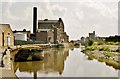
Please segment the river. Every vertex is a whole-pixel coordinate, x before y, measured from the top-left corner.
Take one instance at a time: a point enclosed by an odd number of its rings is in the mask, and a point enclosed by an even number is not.
[[[23,77],[118,77],[118,70],[117,70],[112,67],[107,65],[103,62],[99,62],[96,60],[88,60],[88,57],[84,54],[81,52],[81,48],[68,49],[66,48],[63,48],[59,49],[50,49],[43,51],[44,53],[44,59],[40,61],[24,62],[13,62],[13,66],[14,70],[15,73],[18,78]]]

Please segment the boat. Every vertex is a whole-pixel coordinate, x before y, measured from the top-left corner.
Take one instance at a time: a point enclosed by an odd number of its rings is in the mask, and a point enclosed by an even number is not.
[[[32,48],[27,49],[29,48],[22,48],[20,49],[19,50],[15,56],[14,61],[17,62],[31,61],[36,61],[41,60],[45,57],[44,56],[42,51],[44,50]]]

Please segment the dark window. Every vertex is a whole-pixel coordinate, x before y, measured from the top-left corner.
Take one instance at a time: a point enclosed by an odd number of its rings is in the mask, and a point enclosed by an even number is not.
[[[2,46],[4,46],[4,32],[2,32]]]

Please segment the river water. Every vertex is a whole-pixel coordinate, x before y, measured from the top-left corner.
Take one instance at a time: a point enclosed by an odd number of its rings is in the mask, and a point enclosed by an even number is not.
[[[117,70],[110,66],[108,66],[103,62],[99,62],[96,60],[88,60],[88,57],[84,54],[81,52],[81,48],[68,49],[64,48],[65,49],[60,48],[62,49],[49,49],[44,51],[44,59],[40,61],[24,62],[13,62],[13,65],[14,71],[18,78],[23,77],[118,77],[118,70]]]

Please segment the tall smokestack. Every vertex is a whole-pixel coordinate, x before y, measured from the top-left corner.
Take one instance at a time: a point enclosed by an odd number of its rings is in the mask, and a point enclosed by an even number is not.
[[[33,10],[33,33],[35,34],[36,33],[37,23],[37,7],[34,7]]]

